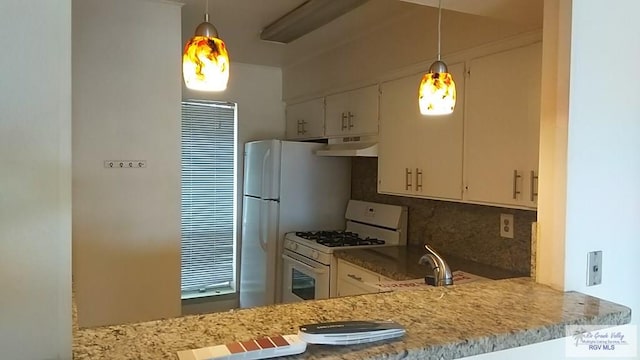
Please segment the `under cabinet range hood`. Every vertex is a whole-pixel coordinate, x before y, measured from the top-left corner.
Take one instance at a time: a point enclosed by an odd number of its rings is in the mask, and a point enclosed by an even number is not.
[[[328,139],[328,143],[323,149],[316,150],[315,154],[319,156],[340,156],[363,157],[378,157],[378,145],[376,136],[371,136],[367,137],[363,136],[354,136],[352,137],[332,138]]]

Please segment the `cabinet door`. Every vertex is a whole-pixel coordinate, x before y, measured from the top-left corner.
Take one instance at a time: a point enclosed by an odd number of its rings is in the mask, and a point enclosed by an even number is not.
[[[380,128],[378,150],[378,192],[382,193],[402,195],[411,195],[415,192],[413,186],[414,182],[413,173],[416,165],[414,161],[415,152],[418,147],[414,140],[414,130],[419,119],[418,97],[417,95],[420,82],[420,75],[414,75],[383,83],[380,88]]]
[[[367,87],[327,96],[326,101],[326,136],[345,136],[374,135],[378,133],[378,85],[373,85]]]
[[[319,98],[296,104],[288,105],[286,109],[286,139],[309,139],[320,138],[324,136],[324,121],[325,107],[323,98]]]
[[[470,66],[470,76],[467,82],[467,94],[465,132],[465,200],[504,205],[535,207],[536,199],[532,192],[531,172],[537,174],[538,164],[541,64],[541,43],[527,46],[471,60]]]
[[[378,192],[428,198],[460,199],[462,183],[463,124],[464,102],[464,63],[449,65],[449,70],[453,75],[456,84],[458,96],[456,108],[453,114],[440,116],[424,116],[420,114],[418,103],[418,89],[423,74],[417,74],[381,84],[380,109],[380,126],[378,168]]]
[[[338,261],[337,290],[337,296],[344,296],[366,294],[380,292],[373,284],[380,281],[380,275],[340,259]]]
[[[366,294],[379,292],[377,291],[373,291],[371,287],[366,286],[360,283],[353,281],[351,281],[340,278],[337,285],[337,296],[349,296]]]
[[[457,99],[456,106],[453,113],[449,115],[431,116],[420,115],[417,103],[417,91],[414,87],[413,99],[415,111],[418,117],[415,127],[414,136],[414,142],[418,147],[413,154],[416,158],[415,189],[419,196],[434,198],[453,199],[460,200],[462,196],[463,152],[463,135],[465,75],[464,63],[458,63],[447,66],[456,84]]]

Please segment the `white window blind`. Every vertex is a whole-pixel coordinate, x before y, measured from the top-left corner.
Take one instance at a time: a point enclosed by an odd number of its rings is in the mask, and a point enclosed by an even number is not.
[[[211,289],[232,287],[234,283],[235,207],[236,111],[236,104],[222,102],[198,101],[184,101],[182,105],[182,159],[181,181],[182,185],[181,208],[181,231],[182,235],[181,248],[182,255],[181,272],[181,287],[183,294],[189,292],[205,292]]]

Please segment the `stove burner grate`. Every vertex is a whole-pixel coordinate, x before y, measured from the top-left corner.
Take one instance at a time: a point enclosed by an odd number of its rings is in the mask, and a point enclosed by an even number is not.
[[[380,245],[385,244],[385,241],[380,239],[367,237],[362,239],[357,233],[345,231],[312,231],[310,232],[296,232],[296,236],[309,240],[314,241],[322,245],[330,247],[352,246],[373,245]]]

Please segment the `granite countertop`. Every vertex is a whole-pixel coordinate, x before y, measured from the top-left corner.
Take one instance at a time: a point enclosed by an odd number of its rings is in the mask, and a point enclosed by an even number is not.
[[[417,264],[419,260],[427,251],[422,246],[388,246],[384,247],[359,249],[346,249],[333,252],[336,257],[352,263],[382,275],[393,280],[408,280],[422,278],[428,274],[428,268],[424,265]],[[519,277],[528,277],[529,274],[518,273],[467,260],[446,254],[442,254],[452,271],[460,270],[469,273],[494,280]]]
[[[536,283],[526,278],[518,278],[443,287],[429,287],[424,289],[392,292],[270,306],[196,316],[191,316],[134,324],[74,330],[74,360],[177,359],[177,351],[197,348],[279,334],[296,334],[299,325],[320,322],[347,320],[394,320],[407,328],[405,336],[399,339],[361,345],[343,346],[309,345],[306,352],[290,359],[451,359],[505,349],[565,337],[565,325],[574,324],[617,325],[629,323],[631,316],[630,308],[576,292],[561,292]]]

